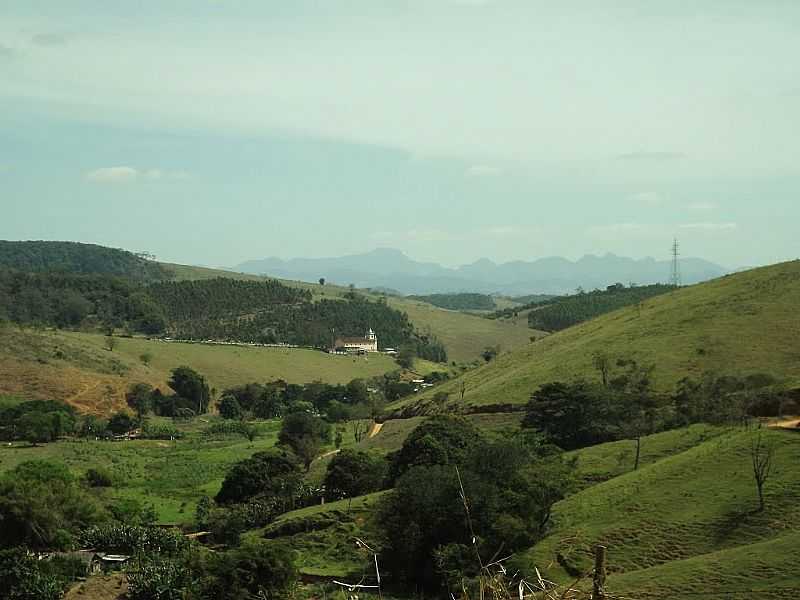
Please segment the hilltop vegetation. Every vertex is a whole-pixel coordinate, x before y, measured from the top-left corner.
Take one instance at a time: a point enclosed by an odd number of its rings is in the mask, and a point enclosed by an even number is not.
[[[545,382],[595,377],[599,382],[601,375],[596,366],[596,356],[605,355],[614,363],[617,359],[633,359],[644,365],[656,365],[651,378],[656,391],[669,392],[687,375],[698,379],[705,373],[744,375],[759,373],[771,375],[785,387],[800,386],[800,365],[795,342],[800,334],[800,321],[795,316],[800,301],[800,261],[794,261],[740,273],[654,297],[635,307],[627,307],[559,332],[511,353],[502,354],[488,364],[440,386],[435,393],[449,393],[447,409],[493,405],[521,406]],[[434,410],[433,391],[395,404],[389,408],[413,413]],[[462,382],[465,391],[463,404],[460,395]]]
[[[445,348],[430,334],[418,334],[405,314],[391,308],[381,300],[373,302],[353,292],[345,300],[323,300],[314,303],[309,291],[284,285],[276,280],[246,281],[220,278],[197,281],[161,282],[148,284],[104,275],[85,275],[0,271],[0,319],[24,325],[47,325],[61,327],[104,329],[120,328],[152,335],[168,333],[182,339],[208,339],[268,343],[278,342],[324,348],[332,344],[334,335],[362,335],[371,327],[381,332],[381,343],[385,346],[410,346],[419,357],[441,362],[447,359]]]
[[[110,275],[140,280],[155,280],[170,277],[168,269],[158,263],[128,251],[90,244],[54,241],[10,241],[0,240],[0,268],[39,273],[45,272],[66,273],[88,275]]]
[[[486,294],[474,293],[454,293],[448,294],[412,295],[407,297],[416,300],[426,302],[438,307],[450,310],[465,310],[488,311],[492,310],[496,308],[496,304],[492,296]]]
[[[620,283],[608,286],[605,290],[595,290],[588,292],[580,291],[576,294],[558,297],[534,297],[527,303],[521,306],[503,309],[491,314],[488,318],[507,318],[523,312],[527,314],[528,322],[531,328],[551,332],[558,331],[623,307],[635,305],[649,298],[675,290],[672,286],[659,284],[627,287]]]

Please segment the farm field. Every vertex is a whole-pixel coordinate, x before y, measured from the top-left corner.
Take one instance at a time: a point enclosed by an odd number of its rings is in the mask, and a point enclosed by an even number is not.
[[[467,407],[497,404],[524,404],[539,386],[549,381],[597,377],[592,358],[602,352],[612,359],[632,358],[643,364],[656,364],[652,382],[659,391],[671,391],[677,381],[687,376],[697,377],[706,372],[740,375],[763,373],[772,375],[789,387],[800,386],[800,354],[796,342],[800,332],[796,311],[800,303],[800,261],[793,261],[731,275],[709,282],[688,287],[645,301],[641,307],[628,307],[548,336],[541,340],[500,356],[489,364],[448,382],[435,391],[450,392],[449,408],[457,408],[462,381],[467,391],[463,402]],[[417,414],[435,409],[432,391],[419,396],[402,400],[389,407],[396,413]]]

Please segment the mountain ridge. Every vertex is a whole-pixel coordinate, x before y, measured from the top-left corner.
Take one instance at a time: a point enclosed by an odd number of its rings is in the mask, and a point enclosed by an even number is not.
[[[320,278],[341,284],[351,284],[364,288],[392,288],[407,294],[474,292],[519,295],[535,293],[562,294],[580,288],[590,289],[601,288],[617,282],[634,283],[641,285],[668,281],[672,261],[660,261],[650,257],[635,259],[608,253],[601,256],[588,254],[574,261],[558,256],[543,257],[532,261],[516,260],[499,264],[484,257],[467,264],[451,268],[436,263],[416,261],[398,249],[378,248],[368,252],[337,257],[283,259],[276,257],[244,261],[233,268],[239,272],[315,282]],[[683,282],[691,284],[715,278],[731,272],[726,268],[701,258],[687,257],[679,261]]]

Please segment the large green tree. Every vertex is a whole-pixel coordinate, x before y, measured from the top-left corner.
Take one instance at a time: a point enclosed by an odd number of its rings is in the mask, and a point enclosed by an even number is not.
[[[205,413],[208,407],[210,396],[210,392],[209,387],[204,377],[188,366],[182,366],[173,370],[168,385],[175,393],[179,397],[189,402],[198,415]]]
[[[288,415],[283,419],[281,430],[278,439],[279,443],[290,447],[302,460],[307,472],[311,463],[318,454],[323,444],[331,440],[331,425],[323,419],[306,412],[296,412]]]
[[[374,453],[345,449],[334,456],[328,464],[324,481],[325,492],[327,497],[332,500],[343,498],[351,498],[380,490],[384,483],[388,468],[388,464],[384,457]]]

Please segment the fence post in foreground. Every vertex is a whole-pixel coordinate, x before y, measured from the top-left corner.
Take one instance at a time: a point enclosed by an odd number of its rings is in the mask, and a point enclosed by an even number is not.
[[[593,578],[593,587],[592,600],[605,600],[606,598],[604,587],[605,586],[606,572],[606,558],[607,548],[602,545],[597,545],[595,548],[595,562]]]

